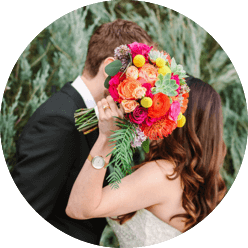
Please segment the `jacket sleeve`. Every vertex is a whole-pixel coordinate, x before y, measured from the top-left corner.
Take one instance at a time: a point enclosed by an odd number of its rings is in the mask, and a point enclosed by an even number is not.
[[[76,157],[76,141],[78,133],[77,134],[73,121],[62,116],[44,116],[41,118],[37,118],[30,123],[24,130],[17,144],[17,163],[12,174],[12,176],[18,188],[28,202],[42,217],[46,219],[52,211],[59,193],[65,182],[71,166],[74,162]]]

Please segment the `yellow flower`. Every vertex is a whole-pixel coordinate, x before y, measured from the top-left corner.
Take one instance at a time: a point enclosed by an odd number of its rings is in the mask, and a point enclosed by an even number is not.
[[[133,60],[133,64],[137,67],[138,67],[138,68],[143,66],[145,63],[145,57],[142,55],[136,55]]]
[[[141,102],[141,104],[144,108],[148,108],[152,106],[152,102],[153,103],[151,98],[149,97],[145,97],[141,100],[140,104]]]
[[[184,115],[183,114],[180,120],[178,120],[177,125],[177,127],[183,127],[185,125],[186,121],[186,119]]]
[[[181,120],[182,116],[183,116],[181,112],[180,112],[178,116],[177,121]]]
[[[160,68],[164,67],[165,65],[165,60],[164,59],[159,57],[159,58],[156,59],[156,65]]]
[[[164,77],[167,73],[171,73],[171,71],[169,67],[168,66],[164,66],[164,67],[159,68],[158,73],[163,75]]]

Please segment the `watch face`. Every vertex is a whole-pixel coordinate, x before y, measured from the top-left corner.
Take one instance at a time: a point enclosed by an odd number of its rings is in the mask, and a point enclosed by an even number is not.
[[[92,163],[93,167],[97,169],[100,169],[104,167],[105,162],[103,158],[99,156],[97,156],[93,158]]]

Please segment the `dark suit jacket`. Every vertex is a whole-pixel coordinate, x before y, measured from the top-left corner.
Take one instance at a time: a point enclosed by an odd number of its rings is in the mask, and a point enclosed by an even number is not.
[[[86,107],[81,95],[71,86],[71,83],[67,83],[60,91],[56,93],[37,109],[26,125],[17,143],[17,163],[12,173],[12,176],[18,188],[30,205],[46,220],[60,230],[73,237],[83,241],[98,245],[103,230],[106,224],[105,218],[85,220],[75,220],[68,217],[65,213],[67,203],[71,189],[98,135],[98,130],[85,136],[76,130],[74,118],[74,113],[76,109]]]

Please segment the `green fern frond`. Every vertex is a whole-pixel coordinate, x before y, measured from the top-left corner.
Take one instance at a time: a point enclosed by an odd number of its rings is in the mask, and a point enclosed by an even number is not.
[[[136,132],[136,128],[135,125],[128,121],[128,120],[115,117],[117,119],[116,123],[121,129],[114,131],[112,135],[110,137],[110,142],[114,144],[114,148],[110,154],[111,154],[113,158],[109,164],[109,165],[113,165],[114,169],[112,173],[107,177],[107,179],[112,188],[116,189],[120,187],[119,186],[118,184],[122,181],[120,180],[127,175],[132,173],[132,167],[131,169],[133,158],[133,150],[130,144],[133,140]]]

